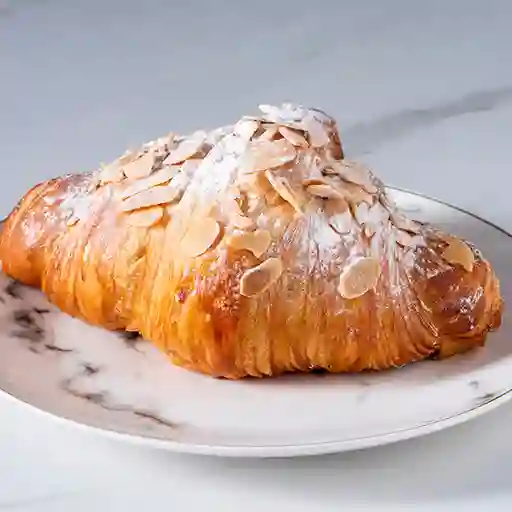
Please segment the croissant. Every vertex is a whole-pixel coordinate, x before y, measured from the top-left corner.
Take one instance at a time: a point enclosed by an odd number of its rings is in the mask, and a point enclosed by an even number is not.
[[[3,223],[0,236],[0,258],[6,275],[39,289],[63,312],[105,329],[135,331],[161,349],[174,364],[212,376],[232,379],[269,376],[322,369],[333,373],[391,369],[427,358],[443,358],[484,345],[488,332],[500,326],[503,304],[497,276],[478,250],[465,241],[406,217],[389,198],[381,181],[367,168],[345,158],[335,121],[322,111],[285,103],[279,107],[262,105],[258,117],[243,117],[233,126],[181,136],[171,133],[90,172],[60,177],[38,185],[27,193]]]

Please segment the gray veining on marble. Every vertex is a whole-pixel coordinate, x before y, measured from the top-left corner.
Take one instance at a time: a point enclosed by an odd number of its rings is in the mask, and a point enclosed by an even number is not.
[[[448,119],[476,113],[487,112],[508,104],[512,101],[512,87],[501,88],[479,91],[436,105],[427,108],[409,109],[389,114],[373,120],[352,125],[345,128],[343,137],[345,146],[349,149],[351,156],[356,157],[371,153],[378,149],[387,142],[406,137],[417,131],[431,126]]]

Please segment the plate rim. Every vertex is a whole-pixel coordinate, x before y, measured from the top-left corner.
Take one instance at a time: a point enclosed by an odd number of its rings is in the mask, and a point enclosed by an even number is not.
[[[289,458],[333,454],[353,451],[391,444],[424,436],[450,428],[474,419],[491,411],[506,403],[512,399],[512,387],[500,394],[474,407],[438,420],[433,420],[414,427],[396,430],[380,434],[348,439],[299,444],[283,444],[254,446],[246,445],[222,445],[182,442],[170,439],[162,439],[120,432],[82,423],[66,417],[44,410],[0,389],[0,397],[5,398],[9,402],[54,421],[59,424],[67,426],[105,438],[127,443],[134,446],[145,446],[176,453],[235,458]]]
[[[272,458],[286,458],[341,453],[390,444],[434,433],[463,423],[487,413],[512,399],[512,386],[499,394],[470,408],[442,418],[429,421],[413,427],[393,430],[379,434],[357,437],[341,440],[335,440],[304,443],[265,445],[221,444],[202,443],[181,441],[121,432],[84,423],[40,408],[0,388],[0,397],[27,410],[51,419],[56,422],[102,437],[131,444],[137,446],[146,446],[177,453],[227,457]],[[512,233],[493,222],[463,208],[433,196],[396,186],[384,186],[389,190],[407,194],[435,202],[469,216],[485,224],[512,239]]]

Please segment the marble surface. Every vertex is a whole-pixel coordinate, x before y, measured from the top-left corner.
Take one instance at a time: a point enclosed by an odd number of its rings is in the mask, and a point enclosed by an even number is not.
[[[512,203],[509,199],[509,135],[512,131],[512,68],[508,65],[512,36],[509,26],[512,8],[507,0],[453,0],[421,2],[402,0],[283,1],[190,0],[186,2],[115,0],[82,2],[58,0],[0,0],[0,171],[4,181],[0,191],[0,215],[6,214],[26,188],[49,176],[87,168],[117,155],[127,147],[171,130],[184,131],[228,122],[263,102],[296,101],[321,107],[339,120],[347,154],[366,161],[389,183],[419,191],[462,206],[512,230]],[[292,460],[229,460],[177,456],[107,441],[33,415],[12,402],[0,401],[0,510],[53,511],[121,508],[125,510],[201,507],[216,511],[243,510],[340,510],[341,505],[376,510],[480,510],[485,503],[500,511],[511,505],[512,443],[508,436],[512,408],[509,404],[482,418],[438,434],[377,449],[343,455]]]

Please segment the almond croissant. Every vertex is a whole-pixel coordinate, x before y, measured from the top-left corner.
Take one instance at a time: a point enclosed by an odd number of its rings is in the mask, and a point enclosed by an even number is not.
[[[320,369],[336,372],[388,369],[430,357],[444,357],[483,345],[488,332],[500,325],[502,306],[498,280],[482,255],[465,242],[407,218],[390,201],[381,182],[368,169],[345,159],[334,120],[320,111],[284,103],[281,107],[261,106],[261,117],[244,117],[233,126],[209,132],[198,131],[186,138],[170,134],[125,155],[94,172],[61,177],[36,186],[25,196],[4,223],[0,237],[0,258],[5,272],[17,280],[42,289],[50,301],[66,313],[107,329],[136,331],[162,349],[175,364],[210,375],[232,379]]]

